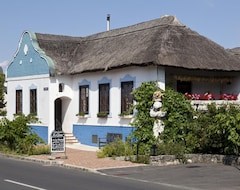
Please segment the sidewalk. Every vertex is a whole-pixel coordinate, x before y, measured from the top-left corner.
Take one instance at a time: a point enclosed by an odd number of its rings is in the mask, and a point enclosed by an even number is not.
[[[116,168],[127,167],[131,167],[143,165],[144,164],[131,163],[133,162],[125,161],[115,160],[111,158],[97,158],[97,154],[98,148],[79,144],[77,145],[67,145],[66,150],[66,154],[67,158],[57,158],[53,160],[50,160],[50,155],[33,155],[26,158],[26,159],[30,159],[35,161],[44,162],[47,164],[51,164],[58,165],[66,167],[76,168],[95,172],[98,170],[103,169]],[[64,153],[59,153],[53,156],[57,157],[64,156]]]

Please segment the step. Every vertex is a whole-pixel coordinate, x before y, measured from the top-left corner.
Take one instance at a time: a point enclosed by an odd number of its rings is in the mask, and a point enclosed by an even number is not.
[[[79,143],[76,137],[71,133],[65,133],[65,138],[66,144],[79,144]]]

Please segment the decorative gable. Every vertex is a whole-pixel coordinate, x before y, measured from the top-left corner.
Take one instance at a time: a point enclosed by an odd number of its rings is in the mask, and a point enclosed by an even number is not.
[[[7,76],[8,78],[21,77],[37,75],[43,75],[48,74],[51,76],[55,74],[54,64],[51,58],[47,56],[43,50],[39,48],[35,33],[27,31],[25,31],[22,36],[19,45],[18,49],[14,57],[7,70]]]

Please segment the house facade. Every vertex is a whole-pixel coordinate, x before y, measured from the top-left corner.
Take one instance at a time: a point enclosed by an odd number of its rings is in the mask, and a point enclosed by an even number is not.
[[[7,69],[7,117],[12,120],[15,114],[36,114],[41,122],[30,126],[49,144],[52,130],[62,130],[66,133],[73,133],[80,143],[98,147],[98,138],[104,138],[108,133],[119,135],[124,141],[135,128],[129,124],[134,116],[134,112],[129,112],[130,105],[134,103],[131,91],[139,86],[145,81],[158,81],[159,87],[164,90],[166,86],[170,86],[180,92],[185,93],[204,93],[208,90],[215,94],[229,93],[238,95],[240,90],[240,59],[232,52],[226,50],[217,44],[193,31],[188,28],[172,16],[164,16],[160,18],[127,27],[96,34],[85,37],[74,37],[36,33],[29,31],[23,32],[17,51]]]

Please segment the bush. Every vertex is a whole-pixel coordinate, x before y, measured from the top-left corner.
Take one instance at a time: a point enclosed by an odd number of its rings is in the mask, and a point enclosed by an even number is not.
[[[36,117],[32,115],[24,116],[26,115],[18,115],[11,121],[6,118],[2,118],[0,121],[0,143],[4,145],[12,151],[23,154],[29,154],[32,152],[34,145],[39,144],[37,143],[42,143],[43,141],[36,133],[35,134],[29,125],[28,127],[28,123],[29,123],[36,120]]]
[[[240,107],[232,105],[224,105],[217,107],[216,104],[210,104],[207,111],[194,111],[189,100],[186,100],[183,94],[177,92],[172,89],[168,88],[163,92],[164,96],[162,100],[163,108],[167,113],[164,122],[164,132],[160,135],[158,140],[154,138],[152,130],[155,118],[151,118],[149,112],[153,103],[152,98],[153,93],[157,90],[161,90],[157,86],[156,82],[144,82],[142,85],[133,91],[134,99],[136,103],[133,108],[136,110],[136,115],[131,125],[137,129],[130,135],[134,140],[134,148],[136,155],[149,155],[153,144],[160,145],[159,154],[172,154],[180,157],[185,153],[202,153],[227,154],[240,155]]]
[[[136,109],[136,113],[133,122],[129,123],[136,128],[131,135],[131,138],[134,139],[134,150],[136,150],[136,154],[141,154],[146,153],[146,149],[148,153],[150,149],[150,148],[155,141],[155,138],[153,134],[153,130],[152,130],[155,119],[151,117],[150,116],[150,108],[152,107],[153,103],[152,97],[154,92],[159,89],[156,82],[143,82],[142,85],[135,89],[132,93],[136,102],[132,109]]]
[[[49,154],[51,153],[50,146],[49,145],[41,144],[37,144],[39,145],[35,145],[33,148],[31,153],[29,154],[34,155]]]
[[[212,104],[208,106],[208,111],[204,112],[200,112],[196,121],[196,128],[198,128],[199,133],[195,135],[199,138],[199,152],[205,153],[222,154],[230,154],[239,155],[240,141],[240,109],[238,106],[230,105],[223,105],[217,108],[216,104]]]
[[[165,95],[162,100],[163,108],[167,113],[164,120],[164,131],[159,137],[159,139],[156,139],[153,134],[153,126],[155,118],[150,117],[150,110],[153,104],[153,99],[152,101],[153,93],[158,90],[161,91],[157,86],[157,82],[145,82],[139,87],[133,91],[134,99],[136,103],[134,107],[137,111],[134,120],[131,125],[136,127],[136,130],[132,133],[132,137],[135,141],[134,146],[137,150],[136,154],[150,155],[151,148],[153,144],[158,144],[159,141],[167,144],[172,143],[176,144],[179,143],[185,145],[189,129],[190,123],[193,122],[193,117],[194,111],[189,101],[185,99],[184,95],[173,90],[169,88],[161,92]]]
[[[161,143],[157,145],[157,154],[160,155],[175,155],[177,159],[181,160],[184,164],[186,161],[186,159],[184,155],[186,151],[186,148],[184,144],[177,143],[171,142],[169,143]]]
[[[133,153],[132,149],[131,144],[127,142],[123,142],[122,140],[117,140],[111,143],[106,144],[106,146],[102,147],[97,153],[98,158],[111,157],[116,158],[114,157],[125,156],[125,157],[133,155]]]
[[[164,92],[163,105],[164,108],[167,112],[166,118],[164,122],[164,131],[160,136],[161,139],[165,142],[171,142],[178,143],[182,144],[182,143],[186,144],[186,139],[188,135],[190,126],[193,121],[193,117],[194,111],[189,101],[185,99],[184,95],[173,90],[169,88]]]

